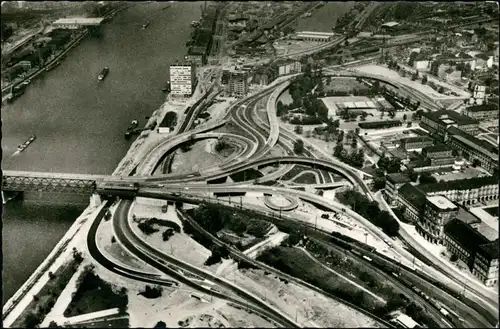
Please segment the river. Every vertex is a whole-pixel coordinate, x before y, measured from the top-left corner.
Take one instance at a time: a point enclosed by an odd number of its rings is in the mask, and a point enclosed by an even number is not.
[[[15,170],[96,174],[111,174],[132,143],[124,139],[124,134],[131,120],[138,119],[140,124],[145,124],[145,119],[164,102],[165,96],[161,90],[167,84],[169,64],[182,59],[186,52],[185,44],[191,32],[190,22],[200,18],[202,2],[156,3],[137,4],[122,12],[101,27],[102,34],[101,38],[86,38],[74,49],[70,51],[60,66],[33,81],[24,94],[12,104],[2,106],[2,126],[3,170]],[[43,205],[10,203],[4,208],[3,225],[3,304],[19,288],[49,253],[83,209],[75,206],[58,207]],[[33,133],[38,137],[24,152],[13,156],[18,144],[22,143]],[[104,66],[110,66],[110,73],[103,82],[97,82],[97,76]],[[148,20],[150,24],[146,30],[141,28]],[[162,11],[168,4],[172,7]]]

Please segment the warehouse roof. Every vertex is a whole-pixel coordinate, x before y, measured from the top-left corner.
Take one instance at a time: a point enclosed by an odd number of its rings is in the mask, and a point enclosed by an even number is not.
[[[460,125],[477,124],[478,124],[478,121],[469,117],[450,110],[437,110],[439,111],[434,111],[424,112],[422,116],[430,119],[434,121],[441,121],[444,119],[451,119]]]

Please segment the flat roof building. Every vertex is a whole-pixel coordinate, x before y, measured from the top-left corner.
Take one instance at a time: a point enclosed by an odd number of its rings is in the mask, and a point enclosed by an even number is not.
[[[74,18],[62,18],[55,21],[52,24],[54,28],[69,29],[76,29],[84,27],[93,26],[99,26],[102,22],[105,19],[101,17],[99,18],[84,18],[76,17]]]
[[[319,32],[303,31],[301,32],[297,32],[295,36],[298,39],[304,41],[325,42],[331,41],[333,37],[335,34],[331,32]]]
[[[178,63],[170,65],[170,81],[171,95],[175,97],[189,97],[193,94],[196,84],[197,80],[196,75],[196,64],[193,62],[185,62],[183,63]]]

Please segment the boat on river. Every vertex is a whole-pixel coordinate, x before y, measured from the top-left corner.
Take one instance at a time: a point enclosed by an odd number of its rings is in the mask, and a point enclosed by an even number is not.
[[[20,152],[24,151],[36,138],[36,136],[35,135],[31,135],[28,140],[27,140],[22,144],[17,146],[19,147],[17,149],[19,153]]]
[[[107,67],[104,67],[102,71],[100,73],[98,77],[98,81],[102,81],[106,77],[109,72],[109,67],[105,66]]]

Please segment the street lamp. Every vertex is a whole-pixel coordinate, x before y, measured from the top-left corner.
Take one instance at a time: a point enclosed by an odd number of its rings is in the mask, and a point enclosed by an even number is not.
[[[367,244],[367,239],[368,233],[366,232],[364,233],[365,239],[365,244]]]

